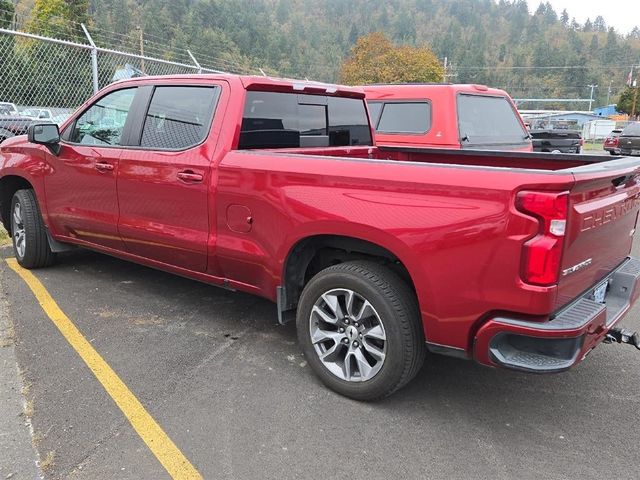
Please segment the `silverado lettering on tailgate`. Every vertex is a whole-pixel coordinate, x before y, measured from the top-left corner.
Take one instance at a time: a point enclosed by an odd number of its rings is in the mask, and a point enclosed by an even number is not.
[[[614,205],[596,210],[585,215],[582,220],[581,232],[588,231],[614,221],[635,210],[640,203],[640,199],[636,196],[625,200]]]

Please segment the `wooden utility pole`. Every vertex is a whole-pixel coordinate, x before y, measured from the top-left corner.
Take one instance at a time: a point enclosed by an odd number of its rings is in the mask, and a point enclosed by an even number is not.
[[[640,79],[640,74],[639,76],[636,80],[636,83],[634,89],[634,93],[632,106],[631,119],[635,118],[637,101],[638,94],[638,90],[640,87],[638,84],[638,79]]]
[[[143,30],[141,26],[137,26],[137,30],[139,31],[139,35],[140,53],[141,57],[144,57],[144,41]],[[144,58],[141,58],[141,71],[146,74]]]

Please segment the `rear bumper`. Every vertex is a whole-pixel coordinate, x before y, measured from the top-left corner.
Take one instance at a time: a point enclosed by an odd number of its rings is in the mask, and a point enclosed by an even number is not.
[[[550,152],[571,153],[581,153],[581,145],[563,146],[542,145],[538,146],[534,145],[533,150],[535,152],[545,152],[549,153]]]
[[[636,156],[639,154],[637,154],[635,149],[634,150],[626,149],[620,149],[620,153],[621,155],[632,156]]]
[[[604,303],[599,303],[592,299],[593,288],[559,312],[548,322],[535,322],[506,317],[494,317],[487,322],[478,330],[474,343],[474,357],[479,363],[537,373],[551,373],[565,371],[583,360],[590,351],[603,341],[607,333],[627,312],[640,295],[640,259],[629,258],[605,279],[598,283],[594,288],[608,282]]]

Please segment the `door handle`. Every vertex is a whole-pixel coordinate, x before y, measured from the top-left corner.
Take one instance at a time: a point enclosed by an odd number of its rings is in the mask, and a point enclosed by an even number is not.
[[[183,171],[178,173],[177,175],[178,179],[179,179],[185,182],[193,183],[202,182],[203,180],[203,175],[196,173],[195,172],[186,170],[188,171]]]
[[[104,172],[109,171],[113,171],[115,167],[111,164],[103,162],[101,162],[95,164],[95,168],[99,171]]]

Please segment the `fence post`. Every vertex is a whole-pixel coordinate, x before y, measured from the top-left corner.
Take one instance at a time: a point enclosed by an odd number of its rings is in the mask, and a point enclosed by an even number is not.
[[[92,75],[93,81],[93,90],[95,95],[99,91],[98,70],[97,48],[85,25],[81,23],[81,26],[91,46]]]
[[[188,53],[191,59],[197,68],[198,70],[198,74],[202,74],[202,68],[201,66],[194,56],[191,51],[187,49],[187,53]]]

